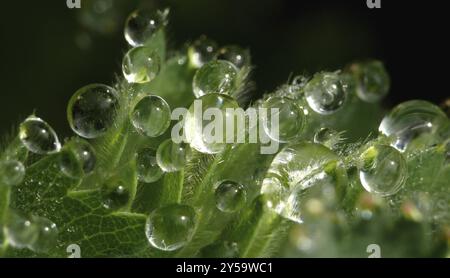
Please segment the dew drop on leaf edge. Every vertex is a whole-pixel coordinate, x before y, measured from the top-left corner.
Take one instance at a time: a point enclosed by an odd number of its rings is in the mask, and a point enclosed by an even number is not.
[[[137,170],[138,180],[145,183],[151,183],[156,181],[160,179],[164,173],[157,163],[156,155],[156,151],[151,148],[142,148],[137,154],[136,162],[137,166]]]
[[[204,95],[213,93],[222,94],[230,94],[235,85],[235,81],[237,74],[237,68],[231,63],[227,61],[221,60],[215,60],[205,64],[195,73],[192,86],[195,97],[198,98]]]
[[[167,251],[173,251],[182,247],[190,241],[194,231],[196,220],[196,213],[192,207],[185,205],[174,204],[159,208],[158,208],[150,214],[146,222],[145,231],[146,236],[151,246],[160,250]]]
[[[3,184],[10,186],[18,185],[19,184],[23,181],[25,174],[25,168],[23,164],[19,161],[15,160],[8,160],[4,161],[0,161],[0,185]]]
[[[191,151],[189,145],[183,142],[179,143],[173,143],[172,139],[168,139],[159,145],[157,150],[156,157],[157,163],[161,169],[165,172],[175,172],[180,170],[184,168],[189,156]]]
[[[401,189],[405,182],[407,177],[407,168],[406,161],[403,156],[399,151],[392,147],[384,145],[372,145],[361,154],[361,164],[359,167],[359,175],[361,183],[366,191],[383,196],[389,196],[395,194]]]
[[[125,55],[123,59],[122,66],[122,71],[124,76],[129,83],[147,83],[153,80],[158,74],[160,70],[160,58],[157,53],[150,48],[142,46],[138,46],[129,50]]]
[[[219,183],[215,191],[215,198],[216,206],[220,211],[225,212],[234,212],[239,210],[245,205],[246,201],[246,191],[243,185],[233,181],[229,180],[224,180]]]
[[[29,116],[25,121],[20,124],[19,131],[19,137],[23,145],[31,152],[38,154],[50,154],[58,152],[61,148],[61,145],[57,135],[51,126],[40,118],[33,116]]]

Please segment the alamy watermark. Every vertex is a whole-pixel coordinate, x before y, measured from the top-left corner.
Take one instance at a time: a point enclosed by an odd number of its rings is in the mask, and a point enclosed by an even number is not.
[[[381,0],[367,0],[366,3],[368,8],[372,9],[377,8],[377,9],[381,8]]]
[[[255,108],[251,107],[244,111],[242,108],[227,108],[223,110],[215,107],[211,107],[204,110],[202,100],[196,99],[193,104],[193,112],[183,107],[174,109],[171,115],[171,120],[178,121],[173,127],[171,133],[172,141],[177,144],[183,142],[196,146],[197,141],[203,141],[199,144],[241,144],[245,143],[256,144],[260,144],[260,150],[261,154],[274,154],[278,152],[279,148],[279,108]]]
[[[81,0],[66,0],[66,4],[68,8],[72,9],[77,8],[77,9],[81,8]]]
[[[369,258],[381,258],[381,249],[379,245],[377,244],[369,244],[366,249],[366,252],[370,254],[368,257]]]
[[[66,251],[69,255],[68,258],[81,258],[81,249],[79,245],[77,244],[69,244],[71,245],[67,246]]]

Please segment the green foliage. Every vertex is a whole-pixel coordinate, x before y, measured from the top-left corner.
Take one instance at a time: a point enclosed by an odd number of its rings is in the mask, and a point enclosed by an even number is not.
[[[194,150],[183,170],[163,174],[163,178],[150,184],[139,181],[136,153],[143,148],[157,149],[162,142],[170,137],[170,129],[161,136],[154,138],[145,137],[134,129],[129,117],[136,103],[142,96],[153,94],[160,96],[173,108],[190,106],[194,99],[192,81],[197,70],[189,61],[188,51],[168,52],[164,29],[160,29],[146,41],[145,46],[158,54],[161,64],[160,72],[150,83],[130,84],[120,76],[114,86],[118,94],[119,103],[114,123],[103,136],[90,140],[96,156],[96,167],[92,173],[73,178],[65,175],[59,168],[62,152],[45,155],[30,154],[17,137],[4,147],[0,160],[17,160],[25,164],[26,174],[22,182],[13,186],[0,183],[0,231],[1,255],[7,257],[67,257],[66,247],[78,243],[83,257],[185,257],[208,256],[218,257],[321,256],[344,256],[367,257],[366,247],[371,244],[381,245],[382,256],[411,256],[415,257],[448,256],[450,172],[448,141],[450,121],[445,117],[444,129],[432,138],[419,136],[403,154],[408,170],[405,183],[401,191],[393,196],[381,197],[365,192],[358,176],[361,153],[369,146],[376,144],[391,144],[390,138],[376,132],[383,112],[378,104],[364,102],[352,91],[354,84],[342,82],[347,98],[343,106],[334,113],[324,115],[307,108],[308,104],[304,97],[304,88],[309,78],[280,86],[278,90],[259,99],[249,103],[251,83],[249,76],[251,65],[246,64],[239,68],[230,95],[236,98],[242,107],[255,107],[271,96],[290,97],[303,109],[308,110],[307,121],[301,135],[295,142],[283,143],[280,150],[301,142],[313,142],[315,133],[322,127],[329,127],[339,132],[339,138],[331,147],[339,159],[321,165],[319,170],[329,174],[341,163],[347,172],[348,182],[338,198],[328,202],[320,192],[302,190],[303,223],[299,224],[282,217],[267,205],[268,196],[261,194],[261,187],[275,155],[260,154],[260,144],[245,143],[228,146],[218,154],[202,154]],[[179,249],[172,251],[159,250],[150,245],[145,233],[147,216],[156,209],[178,203],[194,208],[196,215],[195,226],[189,240]],[[10,230],[8,220],[13,211],[25,216],[34,215],[46,217],[56,224],[59,232],[57,242],[46,252],[34,252],[26,248],[17,248],[7,235]],[[246,204],[238,212],[226,213],[216,208],[215,191],[217,184],[224,180],[237,181],[246,188]],[[344,80],[353,80],[350,71],[332,73]],[[366,84],[370,90],[376,89],[377,84]],[[320,74],[314,76],[314,82],[320,82]]]

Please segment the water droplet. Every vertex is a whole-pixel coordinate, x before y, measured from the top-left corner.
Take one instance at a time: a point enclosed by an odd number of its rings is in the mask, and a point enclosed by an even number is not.
[[[137,167],[138,177],[139,181],[146,183],[151,183],[156,181],[160,179],[163,174],[163,172],[157,163],[156,156],[156,150],[149,148],[144,148],[138,152],[137,157]]]
[[[58,235],[58,230],[56,224],[44,217],[32,216],[32,222],[36,225],[37,229],[37,236],[36,240],[29,245],[29,248],[33,251],[40,253],[46,253],[51,249],[56,246]]]
[[[215,191],[215,197],[216,205],[219,210],[223,212],[235,212],[241,209],[245,205],[246,201],[246,192],[244,186],[236,182],[229,180],[221,181]]]
[[[314,142],[320,144],[321,144],[331,149],[338,143],[340,142],[341,138],[339,133],[335,130],[328,128],[322,128],[316,132],[314,136]]]
[[[136,105],[133,110],[130,116],[133,125],[136,129],[140,133],[149,137],[156,137],[162,135],[168,128],[170,124],[171,120],[171,113],[170,108],[166,101],[158,96],[152,95],[143,97]]]
[[[62,172],[66,175],[73,178],[79,178],[86,174],[90,174],[94,170],[96,163],[96,157],[95,152],[91,145],[86,141],[80,138],[76,138],[66,144],[62,152],[60,157],[59,166]]]
[[[406,162],[402,154],[392,147],[383,145],[375,145],[370,147],[361,154],[361,164],[359,167],[359,175],[361,183],[368,192],[378,194],[382,196],[389,196],[398,192],[404,184],[407,176],[407,167]]]
[[[392,140],[391,146],[402,152],[406,150],[413,141],[421,142],[422,144],[431,145],[439,142],[439,138],[436,136],[441,125],[447,121],[447,117],[440,108],[426,101],[417,100],[413,100],[402,103],[397,106],[388,114],[384,117],[379,127],[379,132],[388,137]],[[422,141],[418,139],[422,137]]]
[[[308,199],[315,194],[310,193],[317,190],[321,192],[335,192],[337,196],[343,196],[348,183],[347,173],[342,162],[338,156],[330,150],[321,144],[307,143],[299,143],[294,145],[285,147],[282,151],[277,154],[271,164],[261,187],[261,192],[264,196],[267,207],[284,217],[300,223],[303,221],[303,216]],[[335,190],[327,190],[332,187]]]
[[[9,243],[13,246],[17,248],[23,248],[27,247],[32,243],[36,241],[38,233],[38,227],[29,219],[21,216],[13,212],[10,212],[7,218],[6,223],[4,227],[4,231],[5,235],[8,239]]]
[[[145,231],[148,240],[153,247],[165,251],[173,251],[182,247],[189,242],[193,234],[195,226],[196,216],[194,209],[185,205],[174,204],[157,209],[151,213],[147,220]]]
[[[41,154],[51,154],[59,151],[61,147],[59,140],[54,130],[46,122],[39,118],[34,116],[31,116],[21,123],[19,131],[19,135],[20,139],[25,147],[30,151],[34,153]]]
[[[130,193],[128,189],[123,185],[120,183],[113,184],[109,183],[111,184],[105,185],[103,186],[101,191],[103,200],[103,206],[105,209],[112,210],[116,210],[121,208],[125,206],[129,201],[130,197]]]
[[[114,89],[108,86],[100,84],[91,84],[79,89],[70,99],[67,111],[69,124],[73,131],[80,136],[86,138],[96,138],[104,134],[113,124],[116,117],[116,111],[118,107],[118,99],[117,94]]]
[[[317,113],[326,115],[331,114],[335,112],[342,107],[344,103],[346,98],[344,90],[339,76],[337,73],[326,72],[324,73],[317,73],[308,83],[304,88],[305,97],[309,106]]]
[[[191,46],[188,49],[188,55],[190,63],[193,67],[198,68],[202,67],[206,63],[214,59],[217,49],[217,45],[214,41],[209,39],[205,36],[201,36],[200,38],[193,42]]]
[[[299,138],[304,127],[306,120],[305,114],[304,114],[302,109],[291,99],[286,97],[271,97],[263,103],[262,107],[268,109],[267,114],[267,118],[263,120],[263,126],[266,133],[271,139],[281,142],[289,142]],[[272,113],[270,109],[278,109],[278,113],[276,113],[279,119],[278,126],[271,127],[272,119]]]
[[[1,185],[5,185],[12,186],[20,184],[23,180],[25,175],[25,168],[23,164],[19,161],[15,160],[10,160],[6,161],[0,162],[0,175]]]
[[[138,46],[128,51],[124,57],[122,64],[122,70],[125,77],[129,83],[146,83],[152,81],[158,74],[160,70],[160,58],[157,53],[150,48],[141,46]]]
[[[124,34],[127,41],[130,45],[134,47],[144,45],[146,41],[153,37],[153,35],[167,24],[167,20],[168,10],[160,11],[137,10],[130,14],[126,21],[125,26]]]
[[[251,64],[250,63],[250,55],[248,51],[241,48],[241,47],[233,45],[228,45],[230,46],[225,46],[220,49],[217,54],[217,59],[220,60],[225,60],[230,62],[236,67],[240,70],[243,66]]]
[[[204,95],[213,93],[224,94],[230,94],[231,90],[234,88],[237,71],[236,67],[228,61],[220,60],[216,60],[207,63],[200,68],[196,73],[193,79],[193,89],[194,95],[198,98]]]
[[[221,152],[225,147],[227,143],[233,143],[237,142],[236,138],[237,130],[237,109],[239,105],[232,97],[221,94],[207,94],[198,99],[191,105],[185,118],[184,129],[187,141],[189,142],[191,147],[202,153],[207,153],[211,154]],[[230,108],[233,113],[230,112]]]
[[[372,103],[379,101],[386,96],[389,90],[390,84],[390,79],[388,74],[382,62],[378,61],[367,61],[369,62],[357,63],[350,66],[350,72],[355,80],[355,87],[358,97],[364,101]]]
[[[179,144],[173,142],[172,139],[168,139],[158,146],[156,157],[157,163],[162,170],[166,172],[173,172],[181,170],[185,165],[188,158],[190,154],[190,150],[189,145],[183,142]]]

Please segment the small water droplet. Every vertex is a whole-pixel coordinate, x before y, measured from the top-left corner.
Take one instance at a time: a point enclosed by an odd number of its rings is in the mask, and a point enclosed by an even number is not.
[[[326,115],[331,114],[335,112],[342,107],[345,101],[346,97],[339,75],[336,73],[327,72],[323,73],[319,73],[315,74],[313,78],[308,82],[304,89],[305,96],[308,104],[314,111],[320,114]]]
[[[79,89],[70,99],[67,111],[69,124],[73,131],[82,137],[91,139],[92,138],[96,138],[104,134],[113,124],[116,117],[116,111],[118,107],[118,99],[116,91],[112,88],[108,86],[100,84],[91,84]]]
[[[299,138],[306,122],[306,117],[302,110],[292,99],[285,97],[271,97],[263,103],[262,107],[268,109],[267,118],[263,119],[263,126],[266,133],[270,138],[279,142],[289,142]],[[278,126],[272,126],[272,113],[270,109],[278,109],[277,115],[278,117]]]
[[[193,67],[198,68],[202,67],[206,63],[214,59],[217,51],[217,44],[213,40],[209,39],[205,36],[201,36],[200,38],[193,42],[188,49],[188,55],[190,63]]]
[[[4,231],[5,235],[8,239],[9,243],[13,246],[17,248],[23,248],[27,247],[31,244],[36,241],[38,233],[38,227],[28,218],[22,216],[14,212],[10,211],[6,221],[6,225],[4,227]]]
[[[0,178],[1,182],[0,185],[5,185],[12,186],[20,184],[23,180],[25,175],[25,168],[23,164],[19,161],[15,160],[9,160],[1,162],[0,163]]]
[[[61,171],[66,175],[73,178],[80,178],[86,174],[90,174],[94,170],[96,163],[96,157],[95,152],[91,145],[86,141],[80,138],[76,138],[66,144],[61,153],[59,164]]]
[[[239,107],[238,103],[230,96],[221,94],[208,94],[195,101],[190,107],[186,116],[184,126],[184,130],[187,140],[191,147],[202,153],[207,153],[211,154],[220,152],[224,149],[228,142],[229,144],[237,142],[236,136],[237,134],[237,115],[235,113]],[[231,108],[232,113],[226,112]],[[211,116],[206,118],[205,114]]]
[[[241,209],[245,205],[246,201],[246,192],[244,186],[236,182],[229,180],[221,181],[215,191],[215,197],[216,205],[219,210],[223,212],[235,212]]]
[[[149,148],[144,148],[137,153],[137,167],[138,177],[139,181],[146,183],[151,183],[156,181],[160,179],[163,174],[163,172],[157,163],[156,156],[156,150]]]
[[[392,147],[383,145],[375,145],[370,147],[361,154],[361,161],[359,167],[359,175],[361,183],[368,192],[378,194],[382,196],[389,196],[398,192],[405,183],[407,175],[407,167],[406,162],[402,154]]]
[[[122,64],[122,71],[125,77],[129,83],[146,83],[152,81],[158,74],[160,70],[160,58],[157,53],[150,48],[141,46],[138,46],[128,51],[124,57]]]
[[[103,200],[103,206],[105,209],[112,210],[116,210],[121,208],[125,206],[128,202],[130,198],[130,193],[129,191],[125,186],[120,183],[115,183],[111,184],[106,185],[103,186],[101,192]]]
[[[33,251],[40,253],[45,253],[47,252],[56,246],[58,235],[58,230],[56,224],[51,221],[45,217],[33,216],[31,221],[36,225],[37,229],[37,239],[28,246]]]
[[[162,98],[158,96],[152,95],[143,97],[136,105],[133,110],[130,116],[133,125],[136,129],[140,133],[149,137],[156,137],[162,135],[168,128],[170,124],[171,120],[171,113],[170,108],[166,101]]]
[[[239,69],[246,65],[250,65],[250,55],[248,51],[241,48],[241,47],[234,45],[223,46],[218,52],[217,55],[217,59],[220,60],[225,60],[230,62],[236,67]]]
[[[60,142],[54,130],[46,122],[39,118],[34,116],[31,116],[21,123],[19,131],[19,136],[21,141],[26,148],[30,151],[34,153],[41,154],[50,154],[58,152],[60,150],[61,146]]]
[[[190,154],[190,149],[189,145],[183,142],[179,144],[173,142],[172,139],[168,139],[158,146],[156,155],[157,163],[162,170],[166,172],[173,172],[181,170],[185,165]]]
[[[146,41],[153,37],[157,32],[167,24],[167,20],[168,10],[160,11],[151,11],[143,9],[144,10],[137,10],[130,14],[126,21],[125,26],[124,32],[125,38],[130,45],[134,47],[144,45]]]
[[[435,143],[439,143],[440,139],[437,134],[441,125],[447,121],[447,117],[440,108],[426,101],[417,100],[413,100],[402,103],[397,106],[388,114],[384,117],[379,127],[379,132],[388,137],[392,140],[391,146],[402,152],[406,150],[413,141],[421,141],[422,144],[431,145]],[[423,140],[418,140],[419,138],[423,138]]]
[[[224,94],[230,94],[231,90],[234,88],[237,71],[236,67],[231,63],[227,61],[221,60],[214,60],[202,66],[196,73],[193,79],[193,89],[194,95],[198,98],[204,95],[213,93]]]
[[[389,91],[390,83],[390,79],[388,74],[382,62],[374,60],[375,61],[371,61],[360,63],[356,63],[350,66],[349,70],[352,77],[355,81],[355,87],[356,93],[361,100],[371,103],[377,102],[384,98]]]
[[[332,197],[336,194],[340,197],[344,193],[348,183],[347,173],[342,162],[338,156],[330,150],[321,144],[307,143],[299,143],[294,145],[285,147],[275,157],[271,164],[263,181],[261,189],[267,207],[284,217],[302,224],[305,211],[308,212],[307,201],[315,195],[319,195],[323,197],[330,198],[328,192],[333,192]],[[326,190],[331,187],[335,190]]]
[[[189,242],[193,234],[195,226],[196,216],[194,209],[185,205],[175,204],[156,209],[150,215],[147,220],[145,231],[148,240],[153,247],[165,251],[173,251],[182,247]]]

